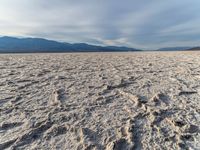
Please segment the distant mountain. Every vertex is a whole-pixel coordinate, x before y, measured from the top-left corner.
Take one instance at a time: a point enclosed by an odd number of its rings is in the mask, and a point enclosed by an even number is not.
[[[194,51],[199,50],[200,50],[200,47],[195,47],[188,49],[191,50],[196,50]]]
[[[192,47],[167,47],[165,48],[161,48],[157,50],[159,51],[176,51],[187,50],[191,48]]]
[[[100,52],[100,51],[104,52],[131,51],[140,51],[140,50],[132,48],[127,47],[107,46],[101,46],[91,45],[84,43],[77,43],[73,44],[67,43],[58,42],[56,41],[39,38],[19,38],[4,36],[5,37],[0,37],[0,53],[13,52],[18,52],[22,53],[31,52]]]

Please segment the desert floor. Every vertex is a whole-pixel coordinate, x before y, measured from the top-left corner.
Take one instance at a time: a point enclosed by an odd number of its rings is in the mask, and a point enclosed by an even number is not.
[[[137,150],[144,149],[152,150],[167,149],[200,149],[200,56],[200,52],[135,52],[131,53],[82,53],[56,54],[0,54],[0,149],[59,149],[63,150],[67,149],[71,150],[76,149],[89,149],[126,150],[133,149]]]

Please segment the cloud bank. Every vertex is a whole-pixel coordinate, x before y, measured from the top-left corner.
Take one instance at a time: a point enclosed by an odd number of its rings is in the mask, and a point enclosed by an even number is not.
[[[108,45],[121,45],[149,49],[153,49],[161,47],[178,46],[193,46],[200,45],[200,27],[199,29],[200,21],[200,0],[169,0],[165,1],[135,0],[118,1],[114,0],[35,0],[0,0],[0,35],[21,36],[26,36],[39,37],[69,42],[86,42],[91,44]]]

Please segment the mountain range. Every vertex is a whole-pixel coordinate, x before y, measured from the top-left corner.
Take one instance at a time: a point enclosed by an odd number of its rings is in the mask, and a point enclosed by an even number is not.
[[[60,42],[54,41],[41,38],[20,38],[5,36],[1,37],[0,38],[0,53],[29,53],[36,52],[34,53],[43,52],[118,52],[137,51],[143,51],[140,49],[133,48],[122,46],[102,46],[92,45],[84,43],[73,43],[75,44]],[[175,51],[194,50],[200,50],[200,47],[164,47],[166,48],[162,48],[155,50],[158,51]]]
[[[84,43],[77,43],[73,44],[61,42],[39,38],[20,38],[4,36],[5,37],[0,37],[0,52],[2,53],[21,52],[19,53],[34,52],[98,52],[100,51],[105,52],[131,51],[141,51],[138,49],[126,47],[110,46],[101,46],[91,45]]]

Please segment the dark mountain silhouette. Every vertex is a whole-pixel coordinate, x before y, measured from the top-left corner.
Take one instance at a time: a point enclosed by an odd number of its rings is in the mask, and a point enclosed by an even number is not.
[[[110,52],[117,51],[140,51],[140,50],[132,48],[127,47],[107,46],[101,46],[91,45],[84,43],[77,43],[73,44],[67,43],[58,42],[56,41],[39,38],[19,38],[4,36],[5,37],[0,37],[0,51],[1,53],[14,52],[19,52],[23,53],[30,52],[98,52],[102,51],[103,52],[107,52],[112,51]]]
[[[188,49],[191,50],[196,50],[194,51],[199,50],[200,50],[200,47],[195,47]]]

